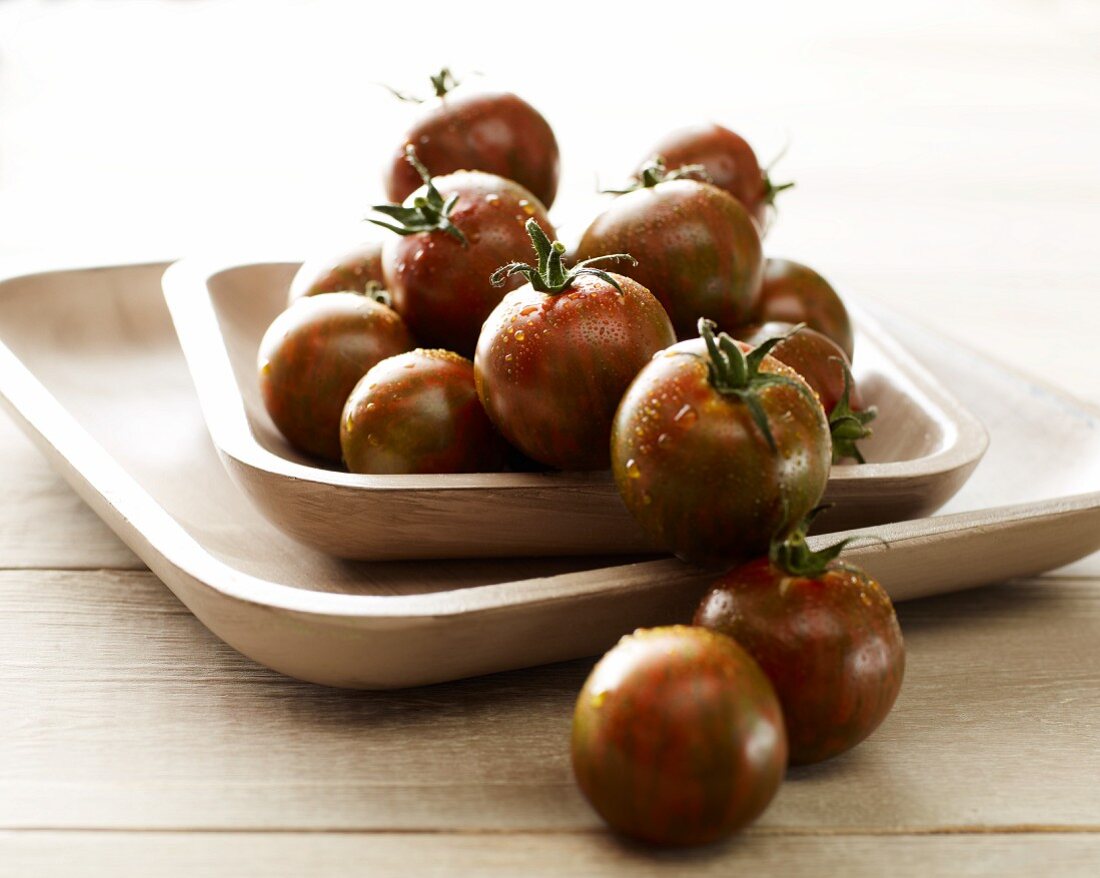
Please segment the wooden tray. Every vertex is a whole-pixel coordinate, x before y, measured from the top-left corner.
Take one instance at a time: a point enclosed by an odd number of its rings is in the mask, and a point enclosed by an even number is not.
[[[256,353],[264,330],[284,306],[297,263],[258,262],[241,265],[185,259],[164,274],[164,291],[213,440],[229,473],[258,509],[281,530],[305,544],[338,557],[368,560],[584,554],[635,554],[653,551],[620,500],[609,473],[498,473],[434,476],[368,476],[325,469],[295,451],[278,432],[262,406],[256,371]],[[860,315],[855,372],[868,401],[880,407],[874,436],[863,444],[869,464],[836,466],[831,474],[826,500],[836,505],[819,523],[818,531],[857,527],[930,515],[959,490],[985,451],[988,438],[980,422],[866,315]]]
[[[598,558],[425,562],[342,562],[302,546],[273,527],[232,484],[215,453],[160,290],[162,264],[46,273],[0,281],[0,397],[17,422],[84,499],[216,635],[257,661],[298,678],[334,685],[373,688],[415,685],[598,653],[631,628],[684,619],[708,579],[671,558],[613,566]],[[950,506],[956,514],[874,528],[891,546],[868,545],[848,553],[879,575],[896,601],[948,591],[1061,566],[1100,548],[1100,415],[1064,396],[1008,374],[972,352],[907,326],[904,341],[922,362],[954,381],[953,390],[991,429],[991,450]],[[1058,436],[1058,455],[1050,455],[1050,436]],[[875,313],[895,331],[888,314]]]

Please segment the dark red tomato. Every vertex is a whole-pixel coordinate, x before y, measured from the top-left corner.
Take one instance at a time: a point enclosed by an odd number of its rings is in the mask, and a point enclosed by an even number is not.
[[[847,357],[837,344],[826,336],[808,327],[804,327],[791,335],[795,327],[788,323],[770,322],[760,326],[747,327],[737,333],[740,339],[754,346],[776,337],[783,338],[769,351],[770,355],[789,366],[801,375],[818,395],[826,414],[831,414],[845,393],[845,366],[851,367]],[[849,403],[853,409],[859,411],[865,408],[858,386],[850,382]]]
[[[783,322],[793,324],[803,323],[837,343],[851,363],[853,356],[853,333],[850,318],[841,298],[823,277],[808,267],[792,261],[768,258],[765,265],[762,285],[755,318],[758,323]]]
[[[877,728],[893,706],[904,677],[905,654],[901,631],[890,599],[880,584],[860,568],[833,559],[839,550],[830,550],[815,557],[807,548],[801,531],[787,547],[767,558],[756,559],[722,577],[705,596],[695,616],[696,623],[731,636],[757,660],[773,684],[782,704],[793,763],[811,763],[833,757],[855,746]]]
[[[398,313],[366,296],[350,293],[329,293],[300,300],[279,315],[264,334],[258,353],[260,386],[265,407],[279,431],[300,451],[336,462],[341,461],[340,434],[341,413],[347,397],[361,377],[379,361],[412,348],[414,343]]]
[[[370,241],[361,243],[337,254],[305,261],[296,274],[290,286],[289,299],[291,303],[300,298],[334,292],[348,292],[365,293],[384,287],[381,258],[382,246],[381,242]]]
[[[774,535],[788,533],[819,503],[829,477],[831,449],[828,421],[816,395],[796,372],[766,354],[767,345],[751,350],[724,334],[714,339],[713,326],[701,321],[704,338],[683,342],[654,357],[629,387],[615,416],[611,438],[612,470],[620,493],[627,507],[651,539],[691,562],[705,565],[734,563],[766,552]]]
[[[562,265],[563,244],[550,241],[533,219],[528,225],[540,267],[515,264],[503,268],[496,277],[499,281],[509,272],[528,276],[530,283],[506,295],[486,321],[477,346],[475,372],[479,395],[491,420],[510,442],[533,460],[562,469],[587,470],[606,468],[609,462],[608,446],[612,417],[625,389],[653,354],[676,341],[671,324],[659,302],[643,286],[628,278],[580,265],[566,272]]]
[[[401,206],[382,206],[375,209],[386,214],[392,222],[378,223],[399,233],[384,244],[383,259],[384,286],[414,335],[424,345],[452,350],[472,357],[483,322],[507,291],[523,282],[519,277],[498,288],[490,283],[490,277],[500,265],[522,258],[530,249],[524,223],[532,218],[552,230],[543,205],[522,186],[492,174],[462,171],[429,181]]]
[[[381,474],[486,472],[500,470],[505,462],[506,445],[491,424],[477,398],[472,362],[450,351],[419,349],[383,360],[369,370],[352,390],[343,411],[340,438],[345,463],[351,472]]]
[[[729,129],[713,123],[680,128],[664,137],[649,154],[661,156],[670,170],[696,165],[701,166],[712,183],[728,192],[741,203],[762,229],[765,225],[768,211],[778,193],[794,184],[773,185],[766,173],[762,171],[754,151],[747,141]]]
[[[558,144],[548,122],[529,104],[509,92],[451,93],[455,83],[448,70],[432,78],[438,100],[427,105],[422,115],[407,132],[384,175],[387,196],[393,201],[400,202],[421,185],[421,179],[405,160],[405,149],[410,144],[435,176],[461,170],[480,170],[515,181],[531,192],[547,207],[552,206],[558,187],[560,158]]]
[[[639,631],[624,638],[600,660],[585,683],[576,703],[572,732],[572,762],[578,785],[598,813],[616,830],[646,842],[664,845],[704,844],[722,839],[759,816],[771,801],[785,773],[787,751],[781,711],[771,686],[755,662],[732,640],[701,628],[673,626]]]
[[[593,221],[581,238],[576,256],[579,261],[608,252],[629,252],[638,262],[622,272],[650,290],[665,307],[680,339],[693,336],[700,316],[716,321],[721,328],[732,329],[747,322],[753,313],[760,287],[763,258],[758,230],[742,206],[730,194],[709,184],[689,179],[666,179],[659,173],[647,177],[647,185],[616,197],[607,210]]]
[[[848,358],[836,343],[822,334],[805,326],[799,329],[786,323],[771,322],[759,327],[746,327],[737,334],[749,344],[758,345],[777,337],[783,338],[771,349],[770,354],[799,373],[816,392],[829,419],[834,463],[853,457],[859,464],[865,462],[857,442],[873,434],[868,425],[877,415],[877,408],[865,406],[859,390],[852,377]]]

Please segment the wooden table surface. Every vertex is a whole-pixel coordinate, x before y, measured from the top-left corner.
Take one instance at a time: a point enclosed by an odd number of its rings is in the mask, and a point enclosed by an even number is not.
[[[514,4],[422,8],[431,25],[418,35],[407,13],[347,3],[0,2],[0,269],[154,258],[229,246],[292,242],[296,253],[349,228],[377,196],[375,169],[395,138],[401,114],[370,82],[408,83],[438,59],[496,74],[544,108],[560,132],[566,163],[562,216],[590,211],[593,173],[614,180],[664,126],[715,115],[745,130],[768,156],[789,136],[793,145],[778,173],[799,179],[766,246],[818,266],[843,289],[876,298],[1097,403],[1100,397],[1095,335],[1100,322],[1100,16],[1094,3],[798,5],[716,13],[697,5],[668,20],[567,3],[553,19]],[[0,875],[772,875],[1100,874],[1100,557],[1043,577],[901,606],[910,659],[905,687],[893,715],[868,743],[829,764],[793,771],[766,816],[732,843],[689,853],[653,853],[610,837],[573,787],[566,748],[572,703],[589,660],[387,695],[328,690],[287,679],[245,660],[207,632],[47,467],[6,419],[0,425]]]

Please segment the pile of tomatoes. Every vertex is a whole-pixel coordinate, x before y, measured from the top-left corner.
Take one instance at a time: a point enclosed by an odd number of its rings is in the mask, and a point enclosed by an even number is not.
[[[373,222],[389,231],[387,239],[305,263],[292,284],[289,307],[268,328],[258,354],[263,401],[278,430],[301,452],[356,473],[419,474],[551,468],[612,471],[623,502],[653,540],[688,561],[730,570],[700,605],[695,624],[634,633],[599,663],[578,701],[573,737],[574,765],[582,789],[611,825],[652,842],[689,843],[716,839],[762,812],[788,763],[828,758],[862,740],[888,712],[899,687],[905,657],[893,608],[881,587],[860,570],[806,547],[805,528],[819,504],[834,461],[863,461],[859,446],[874,415],[852,380],[853,331],[843,301],[819,273],[792,261],[764,258],[762,240],[778,191],[745,139],[716,124],[680,130],[659,141],[570,250],[558,240],[548,212],[559,186],[559,149],[551,127],[533,107],[512,93],[465,90],[446,69],[431,80],[436,93],[398,143],[383,176],[391,203],[375,206]]]

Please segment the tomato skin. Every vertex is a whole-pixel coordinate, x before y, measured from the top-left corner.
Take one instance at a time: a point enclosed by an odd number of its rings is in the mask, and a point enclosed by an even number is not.
[[[624,396],[615,417],[611,437],[612,470],[623,501],[647,534],[683,559],[701,565],[729,564],[767,552],[772,537],[790,530],[817,505],[825,489],[831,465],[831,441],[828,423],[820,403],[798,374],[770,356],[763,359],[761,373],[780,373],[798,383],[767,386],[758,393],[778,449],[774,453],[743,402],[719,392],[709,381],[707,351],[701,338],[682,342],[654,357],[636,378]]]
[[[695,615],[695,623],[731,636],[756,659],[773,684],[784,710],[792,763],[813,763],[836,756],[864,740],[886,718],[896,699],[904,677],[905,653],[901,632],[892,603],[880,584],[859,568],[832,560],[823,574],[815,579],[788,574],[761,557],[729,573],[717,581],[702,601]]]
[[[290,286],[288,304],[302,298],[332,292],[348,292],[365,293],[372,282],[380,287],[384,285],[381,256],[383,243],[376,241],[361,242],[339,253],[305,261],[295,276]]]
[[[263,336],[258,355],[260,386],[264,405],[279,431],[300,451],[335,462],[342,460],[339,437],[341,415],[346,398],[362,376],[380,360],[413,348],[413,340],[400,317],[391,309],[367,297],[352,293],[329,293],[300,300],[277,317]]]
[[[667,134],[646,157],[662,156],[670,171],[689,165],[702,165],[713,184],[729,193],[743,206],[761,229],[764,225],[768,208],[768,194],[766,182],[755,152],[746,140],[727,128],[713,123],[707,123],[683,128]]]
[[[352,391],[343,410],[339,437],[345,463],[351,472],[382,474],[484,472],[501,470],[505,460],[506,446],[485,414],[476,394],[472,362],[450,351],[418,349],[382,360],[366,373]]]
[[[385,242],[382,259],[385,286],[392,298],[394,308],[402,315],[413,334],[424,345],[452,350],[464,356],[472,356],[484,320],[508,290],[522,284],[522,278],[510,279],[503,287],[494,287],[488,279],[499,266],[526,257],[531,249],[524,223],[532,217],[554,234],[542,204],[522,186],[497,176],[476,171],[455,173],[433,180],[442,197],[460,196],[449,218],[467,239],[465,244],[442,229],[392,237]]]
[[[507,91],[463,94],[450,93],[433,104],[407,132],[384,174],[384,183],[388,198],[398,203],[421,186],[422,180],[405,159],[405,146],[412,145],[433,176],[464,170],[479,170],[513,180],[533,193],[547,207],[552,205],[558,189],[560,157],[557,141],[547,121],[531,105]]]
[[[588,470],[607,468],[609,461],[608,442],[613,414],[626,387],[654,354],[676,341],[672,327],[660,303],[639,283],[617,274],[610,275],[622,286],[622,295],[609,282],[591,275],[577,276],[563,293],[551,294],[536,291],[528,284],[508,294],[486,320],[475,354],[475,372],[479,396],[491,420],[511,443],[533,460],[561,469]]]
[[[841,298],[827,281],[813,269],[790,260],[768,258],[764,267],[763,280],[755,317],[756,323],[783,322],[793,324],[803,323],[833,340],[844,352],[849,361],[853,360],[854,339],[850,318]]]
[[[831,414],[844,394],[844,366],[851,364],[840,346],[826,336],[805,326],[796,333],[775,345],[770,352],[771,356],[795,370],[816,392],[827,415]],[[747,343],[755,346],[771,338],[788,335],[794,327],[788,323],[771,322],[758,327],[747,327],[738,332],[738,336]],[[854,411],[861,411],[865,409],[860,391],[853,380],[849,396],[849,404]]]
[[[583,234],[575,258],[582,260],[607,253],[629,253],[639,264],[621,270],[651,291],[664,306],[680,338],[694,337],[699,317],[713,319],[720,328],[732,329],[747,322],[753,313],[760,288],[763,259],[759,234],[749,215],[733,197],[716,187],[690,179],[676,179],[617,196],[604,213],[597,217]]]
[[[572,733],[572,763],[577,782],[589,802],[614,829],[638,839],[661,846],[703,844],[722,839],[759,816],[772,799],[785,773],[787,750],[781,710],[770,683],[752,659],[733,640],[698,627],[672,626],[638,631],[622,640],[600,660],[584,685],[576,703]]]

